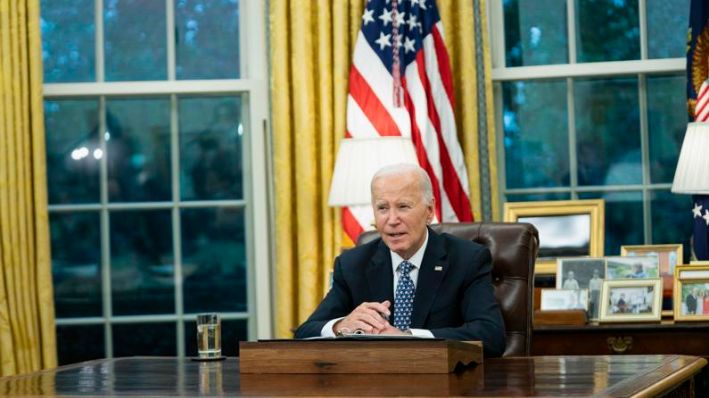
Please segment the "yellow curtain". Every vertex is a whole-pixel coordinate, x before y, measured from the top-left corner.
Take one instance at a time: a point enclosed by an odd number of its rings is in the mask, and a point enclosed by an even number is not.
[[[55,324],[49,241],[42,94],[42,67],[39,8],[39,0],[0,0],[0,375],[18,374],[56,366]]]
[[[338,141],[344,136],[346,124],[347,81],[352,53],[366,0],[271,0],[270,6],[271,91],[274,149],[276,232],[276,267],[275,334],[279,337],[291,337],[293,329],[310,314],[323,297],[328,282],[333,259],[343,246],[351,245],[340,227],[339,209],[328,208],[327,199]],[[471,189],[471,198],[476,219],[481,220],[481,184],[486,183],[480,173],[479,116],[487,123],[488,167],[494,173],[494,137],[489,55],[488,47],[476,49],[474,11],[484,16],[484,0],[475,8],[472,1],[438,0],[454,75],[458,132],[466,159]],[[482,66],[484,78],[475,70],[479,59],[487,59]],[[484,87],[482,97],[486,107],[480,108],[478,93],[479,87]],[[486,42],[487,28],[478,29],[484,37],[476,42]],[[484,115],[478,116],[478,109],[485,109]]]

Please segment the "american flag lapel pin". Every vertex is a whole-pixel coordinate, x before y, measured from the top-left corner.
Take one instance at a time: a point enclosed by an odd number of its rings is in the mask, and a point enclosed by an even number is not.
[[[435,266],[434,269],[436,271],[441,271],[443,270],[443,266],[439,265],[437,266]]]

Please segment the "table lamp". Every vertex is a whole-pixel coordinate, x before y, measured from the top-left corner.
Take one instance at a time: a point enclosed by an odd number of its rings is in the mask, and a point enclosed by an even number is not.
[[[674,193],[692,194],[693,202],[692,214],[694,219],[693,234],[693,249],[697,260],[709,260],[709,123],[701,122],[688,123],[671,190]]]
[[[345,138],[341,140],[336,160],[329,196],[328,205],[333,206],[371,206],[370,182],[372,178],[377,171],[384,166],[401,163],[419,164],[411,138],[399,136],[382,136],[380,137],[354,138]]]

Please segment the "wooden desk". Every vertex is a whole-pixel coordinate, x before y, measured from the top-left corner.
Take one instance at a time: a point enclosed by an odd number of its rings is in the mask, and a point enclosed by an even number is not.
[[[534,328],[532,340],[532,355],[602,355],[625,354],[679,354],[709,357],[709,322],[694,322],[676,323],[670,321],[659,324],[615,324],[576,326],[538,326]]]
[[[240,375],[238,359],[230,358],[225,361],[200,363],[173,358],[142,357],[96,360],[25,375],[0,378],[0,395],[75,396],[79,395],[144,396],[292,396],[433,396],[590,396],[633,397],[654,396],[671,391],[679,396],[690,391],[693,376],[708,362],[703,358],[672,355],[649,356],[613,356],[577,357],[571,356],[489,359],[482,365],[452,374],[381,375],[306,374],[286,375]]]

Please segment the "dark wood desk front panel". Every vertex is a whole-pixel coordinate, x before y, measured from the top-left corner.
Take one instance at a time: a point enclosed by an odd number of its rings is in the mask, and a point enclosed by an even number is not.
[[[507,396],[599,396],[620,397],[655,396],[669,391],[688,392],[692,378],[707,362],[699,357],[654,355],[650,356],[542,357],[489,359],[482,365],[451,374],[425,374],[405,375],[363,374],[349,375],[337,374],[239,375],[238,359],[230,358],[225,361],[201,363],[173,358],[127,358],[96,360],[25,375],[0,378],[0,395],[85,396],[264,396],[488,396],[502,397]]]
[[[576,326],[555,326],[535,327],[532,340],[532,355],[604,355],[627,354],[677,354],[709,357],[709,323],[677,323],[667,322],[660,324],[615,324]]]

